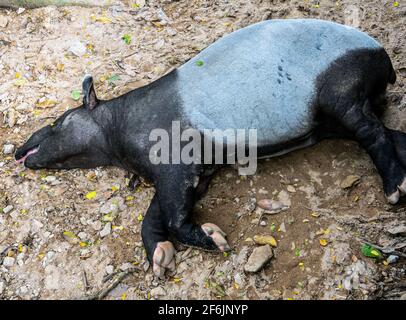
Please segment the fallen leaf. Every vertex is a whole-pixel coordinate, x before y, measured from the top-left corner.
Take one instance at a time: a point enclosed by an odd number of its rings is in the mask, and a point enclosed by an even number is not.
[[[328,245],[328,240],[323,238],[324,239],[319,239],[319,241],[320,245],[324,247]]]
[[[80,99],[81,93],[81,91],[79,90],[72,90],[71,95],[72,99],[76,101]]]
[[[96,193],[97,195],[96,191],[92,191],[88,193],[87,193],[85,197],[86,197],[86,199],[90,200],[96,197]]]
[[[257,235],[253,237],[254,241],[254,242],[261,245],[265,245],[268,244],[274,247],[277,247],[277,242],[275,238],[271,236],[263,236]]]

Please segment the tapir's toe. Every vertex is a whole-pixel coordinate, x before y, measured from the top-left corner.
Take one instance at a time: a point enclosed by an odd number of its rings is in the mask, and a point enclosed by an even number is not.
[[[402,182],[398,187],[398,188],[402,194],[406,194],[406,177]]]
[[[158,242],[153,256],[153,271],[156,276],[163,279],[166,269],[173,273],[175,270],[175,249],[173,245],[169,240],[164,242]]]
[[[390,195],[386,195],[387,201],[391,204],[396,204],[399,200],[400,196],[400,192],[398,191],[396,191]]]
[[[226,236],[225,232],[220,229],[217,225],[210,223],[206,223],[201,226],[206,235],[212,238],[212,239],[217,246],[219,250],[223,252],[230,251],[231,249],[227,242],[225,238]]]

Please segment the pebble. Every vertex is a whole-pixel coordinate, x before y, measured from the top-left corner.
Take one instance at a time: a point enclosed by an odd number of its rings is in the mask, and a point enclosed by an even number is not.
[[[111,224],[109,221],[100,232],[100,235],[102,238],[110,234],[111,232]]]
[[[155,288],[150,291],[151,296],[156,297],[162,296],[166,295],[166,292],[164,288],[161,287],[157,287]]]
[[[289,185],[287,187],[287,191],[293,193],[297,192],[296,191],[296,190],[293,186]]]
[[[393,264],[397,262],[399,258],[399,256],[394,255],[390,255],[387,259],[387,263],[389,264]]]
[[[3,147],[3,153],[6,154],[12,154],[14,152],[15,146],[12,144],[5,144]]]
[[[0,296],[3,292],[5,287],[4,282],[0,282]]]
[[[287,209],[289,207],[285,205],[282,202],[269,199],[264,199],[257,202],[258,207],[265,210],[271,214],[275,214]]]
[[[360,176],[354,175],[349,175],[341,182],[340,187],[343,189],[347,189],[352,187],[360,182]]]
[[[3,266],[7,267],[11,267],[13,266],[15,262],[15,258],[11,257],[5,257],[3,261]]]
[[[0,27],[5,28],[7,26],[8,22],[8,18],[4,16],[0,16]]]
[[[113,265],[110,265],[106,266],[105,270],[108,275],[113,274],[114,270],[114,266]]]
[[[262,226],[267,226],[267,222],[265,221],[261,221],[260,224]]]
[[[4,209],[3,207],[3,212],[6,214],[10,213],[14,208],[12,205],[10,205],[6,206]]]
[[[263,268],[266,264],[273,256],[273,252],[271,246],[267,245],[263,245],[265,246],[258,247],[254,249],[247,262],[244,268],[245,272],[257,272]]]
[[[84,55],[86,52],[86,46],[78,40],[75,40],[71,45],[68,50],[69,51],[75,55],[79,57]]]
[[[398,226],[391,228],[387,230],[390,234],[397,236],[397,235],[402,236],[406,236],[406,225],[402,225]]]

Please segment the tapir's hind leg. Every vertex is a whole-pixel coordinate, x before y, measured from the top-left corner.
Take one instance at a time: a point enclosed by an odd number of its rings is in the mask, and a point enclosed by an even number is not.
[[[336,120],[343,125],[365,149],[371,157],[383,181],[384,192],[389,202],[393,204],[398,202],[400,196],[400,192],[406,192],[406,172],[398,159],[396,150],[390,134],[383,124],[372,111],[370,106],[369,99],[358,101],[336,109],[332,112],[337,112]]]
[[[376,106],[384,93],[388,84],[395,81],[394,71],[390,60],[386,52],[382,49],[376,50],[364,49],[350,52],[333,63],[318,79],[318,95],[316,104],[321,112],[333,118],[349,132],[352,137],[362,145],[371,157],[383,181],[383,186],[386,197],[390,203],[397,203],[401,192],[406,192],[406,171],[399,160],[397,150],[392,139],[392,135],[379,119],[376,113]]]
[[[406,168],[406,133],[400,131],[389,129],[387,129],[391,137],[395,147],[398,158],[403,167]]]

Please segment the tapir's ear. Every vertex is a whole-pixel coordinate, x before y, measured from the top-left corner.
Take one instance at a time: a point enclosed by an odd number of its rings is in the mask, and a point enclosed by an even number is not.
[[[95,90],[92,76],[88,75],[86,75],[84,79],[82,84],[82,88],[84,96],[83,99],[83,103],[88,109],[93,110],[97,105],[99,101],[97,98]]]

